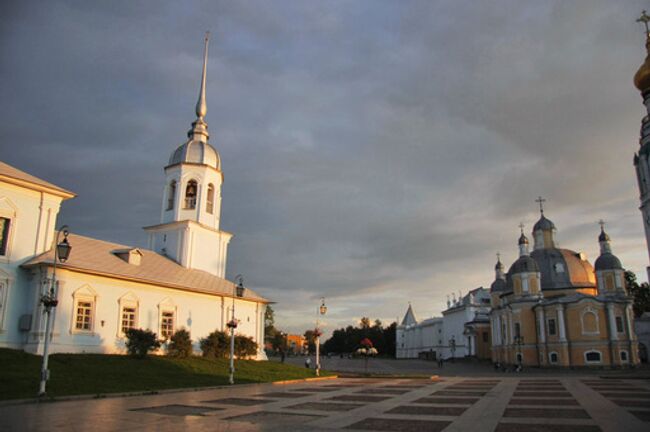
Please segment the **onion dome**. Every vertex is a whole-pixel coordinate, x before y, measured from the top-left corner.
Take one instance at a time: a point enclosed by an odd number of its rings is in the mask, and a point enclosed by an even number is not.
[[[520,236],[518,241],[518,245],[527,245],[529,244],[529,240],[528,239],[523,232],[522,232]]]
[[[500,292],[505,291],[507,286],[506,281],[507,280],[498,278],[492,283],[490,287],[490,291],[491,293],[496,292]]]
[[[596,271],[607,270],[622,270],[623,268],[619,259],[611,251],[610,237],[604,230],[604,221],[600,220],[599,223],[601,226],[601,232],[598,238],[600,246],[600,256],[596,260],[594,264]]]
[[[640,90],[642,94],[650,90],[650,34],[646,39],[646,45],[647,55],[644,62],[637,71],[634,77],[634,83],[638,90]]]
[[[539,230],[544,231],[555,230],[556,228],[554,224],[551,220],[547,219],[542,213],[542,215],[533,228],[533,231],[537,231]]]
[[[513,263],[508,272],[509,275],[520,273],[535,273],[539,272],[539,268],[535,260],[529,255],[521,256]]]
[[[546,248],[534,250],[530,256],[537,262],[541,277],[541,287],[542,291],[583,288],[594,288],[596,284],[594,269],[584,254],[569,249],[557,248]]]
[[[621,263],[619,259],[614,255],[610,253],[600,255],[595,262],[595,271],[608,270],[622,270],[623,268]]]

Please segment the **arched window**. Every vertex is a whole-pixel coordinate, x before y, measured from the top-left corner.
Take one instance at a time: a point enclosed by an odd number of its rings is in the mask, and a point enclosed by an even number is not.
[[[590,308],[587,308],[582,314],[582,334],[599,334],[599,322],[598,317],[596,312]]]
[[[213,214],[214,210],[214,185],[210,183],[208,186],[207,193],[207,198],[206,209],[207,213],[212,214]]]
[[[185,209],[192,209],[196,208],[196,204],[197,190],[198,188],[196,180],[190,180],[187,184],[186,188],[184,206]]]
[[[176,190],[176,181],[172,180],[170,184],[169,184],[167,200],[167,206],[166,210],[172,210],[174,207],[175,198]]]
[[[552,364],[556,364],[558,361],[558,356],[557,352],[553,352],[549,353],[549,362]]]

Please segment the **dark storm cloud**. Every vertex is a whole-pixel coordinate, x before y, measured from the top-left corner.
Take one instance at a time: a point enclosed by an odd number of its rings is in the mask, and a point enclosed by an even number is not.
[[[417,301],[420,316],[434,315],[442,306],[447,294],[491,283],[495,251],[500,250],[508,264],[516,257],[517,224],[523,220],[528,231],[538,216],[533,198],[546,195],[548,214],[558,226],[561,245],[597,256],[597,219],[612,220],[608,228],[624,265],[640,273],[647,263],[632,162],[643,106],[630,80],[644,56],[642,30],[634,21],[644,2],[487,2],[468,4],[452,1],[367,2],[363,1],[309,2],[294,1],[192,2],[7,2],[0,5],[0,146],[4,161],[77,192],[80,196],[64,205],[60,218],[81,233],[128,244],[146,245],[140,227],[158,222],[163,179],[162,167],[191,124],[198,88],[203,30],[212,30],[208,79],[208,116],[212,143],[221,153],[224,173],[222,228],[236,235],[230,246],[228,274],[244,273],[249,284],[276,301],[280,321],[298,330],[309,323],[317,297],[330,297],[331,325],[340,325],[367,314],[389,319],[402,314],[408,300]]]

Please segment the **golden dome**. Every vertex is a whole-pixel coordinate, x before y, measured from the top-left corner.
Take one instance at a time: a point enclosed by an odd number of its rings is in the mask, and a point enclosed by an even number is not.
[[[643,93],[650,90],[650,34],[646,41],[646,47],[648,54],[644,62],[640,67],[636,73],[634,77],[634,83],[637,88]]]

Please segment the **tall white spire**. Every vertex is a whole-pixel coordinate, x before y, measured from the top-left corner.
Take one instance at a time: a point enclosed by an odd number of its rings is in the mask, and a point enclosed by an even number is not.
[[[208,30],[205,35],[204,56],[201,84],[200,88],[199,97],[196,107],[196,114],[198,119],[203,119],[207,113],[206,92],[205,93],[206,81],[207,64],[208,56],[208,49],[210,32]]]
[[[207,124],[204,120],[204,118],[207,113],[206,90],[207,63],[208,59],[208,49],[210,33],[208,30],[205,35],[204,44],[204,56],[200,89],[195,111],[197,117],[196,121],[192,123],[192,128],[188,133],[188,137],[194,139],[201,141],[206,142],[209,137],[207,129]]]

